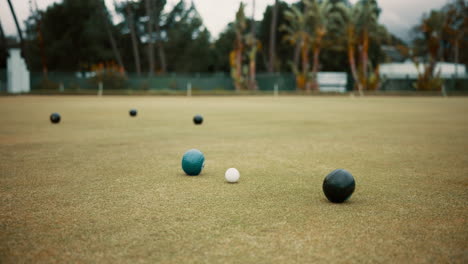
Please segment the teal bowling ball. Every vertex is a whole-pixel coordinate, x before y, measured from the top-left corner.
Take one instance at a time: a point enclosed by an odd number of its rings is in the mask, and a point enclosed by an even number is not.
[[[188,175],[193,176],[199,175],[203,169],[204,165],[205,158],[202,152],[196,149],[191,149],[186,152],[183,156],[182,161],[182,168],[184,172]]]
[[[341,203],[349,199],[353,193],[355,189],[355,182],[354,178],[351,173],[343,169],[338,169],[333,171],[325,177],[323,184],[323,191],[325,195],[330,202],[337,203]]]

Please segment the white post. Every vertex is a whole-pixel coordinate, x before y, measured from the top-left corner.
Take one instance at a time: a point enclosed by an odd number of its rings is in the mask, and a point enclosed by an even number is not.
[[[187,84],[187,95],[189,98],[192,94],[192,86],[190,82]]]
[[[278,97],[279,91],[278,85],[279,84],[275,83],[274,88],[274,97]]]
[[[445,84],[442,84],[442,95],[443,97],[447,97],[446,89],[445,88]]]
[[[102,81],[99,82],[98,91],[98,96],[102,96],[103,94],[103,85]]]
[[[62,81],[59,85],[59,90],[61,93],[64,92],[64,85]]]

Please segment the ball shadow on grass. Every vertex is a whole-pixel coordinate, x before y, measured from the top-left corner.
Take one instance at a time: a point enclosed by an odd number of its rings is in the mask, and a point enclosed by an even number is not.
[[[326,204],[342,206],[350,205],[354,206],[357,205],[362,204],[361,200],[357,199],[357,200],[351,198],[345,201],[340,203],[336,203],[329,201],[326,197],[322,197],[320,200],[320,201],[322,204]]]
[[[189,175],[184,173],[180,173],[177,175],[190,178],[195,178],[203,176],[203,173],[201,173],[197,175]]]

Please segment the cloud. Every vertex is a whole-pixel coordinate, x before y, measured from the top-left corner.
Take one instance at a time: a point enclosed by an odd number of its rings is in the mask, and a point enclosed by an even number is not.
[[[409,33],[412,27],[418,23],[423,13],[433,9],[438,9],[448,2],[448,0],[413,0],[409,1],[405,0],[382,0],[378,2],[382,10],[379,20],[379,22],[385,25],[389,31],[405,41],[410,39]]]
[[[237,0],[195,0],[193,1],[205,24],[213,36],[216,36],[225,29],[228,23],[234,21],[236,13],[239,7],[241,1]],[[275,1],[273,0],[255,0],[255,19],[260,21],[263,17],[263,13],[268,5],[273,5]],[[246,16],[251,17],[253,4],[252,0],[244,0]],[[165,9],[168,11],[180,0],[168,0],[168,4]],[[295,0],[283,0],[284,2],[291,3],[298,2]]]
[[[449,1],[447,0],[379,0],[378,2],[382,10],[380,22],[386,25],[390,31],[402,37],[401,32],[406,32],[415,24],[419,21],[423,12],[427,12],[431,9],[440,7]],[[204,21],[205,24],[215,38],[221,32],[222,32],[228,23],[234,20],[236,12],[239,6],[240,0],[193,0]],[[16,35],[16,30],[14,22],[9,10],[7,0],[0,0],[0,21],[7,35]],[[23,27],[23,21],[29,16],[29,1],[23,0],[12,1],[15,8],[22,27]],[[256,6],[255,19],[260,20],[267,5],[273,5],[275,0],[256,0]],[[36,0],[40,9],[44,9],[49,5],[55,2],[59,2],[62,0]],[[244,0],[246,7],[245,11],[247,16],[251,16],[252,10],[252,0]],[[167,10],[169,10],[180,0],[168,0]],[[107,7],[112,7],[114,0],[110,0],[106,0]],[[284,0],[289,3],[297,2],[297,0]],[[358,0],[349,0],[354,4]],[[124,0],[116,0],[114,1],[120,2]],[[188,4],[192,0],[186,0]]]

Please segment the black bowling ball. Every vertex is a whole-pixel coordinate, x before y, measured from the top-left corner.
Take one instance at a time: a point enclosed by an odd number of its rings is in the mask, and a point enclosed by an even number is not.
[[[203,117],[200,115],[195,115],[193,119],[194,124],[199,125],[201,125],[203,122]]]
[[[353,193],[355,189],[355,182],[354,178],[351,173],[343,169],[338,169],[333,171],[325,177],[323,184],[323,189],[324,193],[328,200],[334,203],[341,203],[345,201],[350,198]]]
[[[60,114],[56,113],[52,113],[50,116],[50,121],[54,124],[56,124],[60,122],[61,118]]]
[[[134,117],[137,116],[137,110],[135,109],[131,109],[129,112],[130,116]]]

